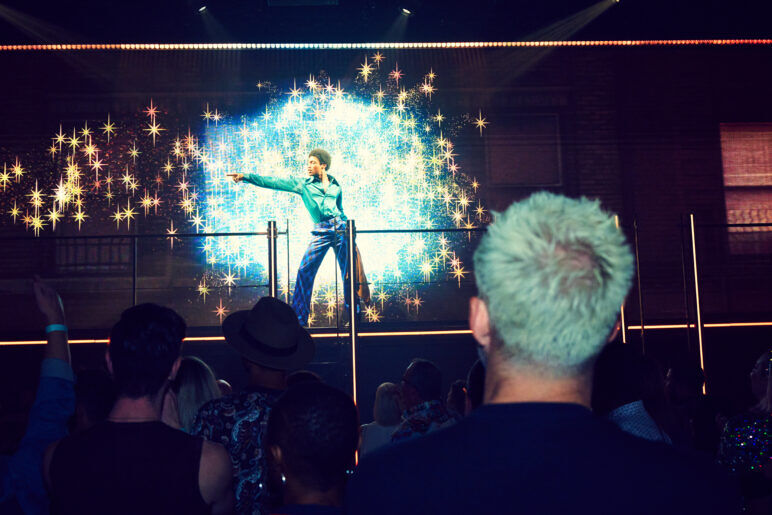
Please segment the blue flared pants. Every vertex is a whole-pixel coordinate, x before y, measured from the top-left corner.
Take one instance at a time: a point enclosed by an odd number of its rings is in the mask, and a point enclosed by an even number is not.
[[[311,310],[311,299],[314,281],[319,268],[329,248],[334,249],[343,281],[347,277],[349,265],[347,243],[344,232],[345,223],[341,218],[337,217],[315,224],[311,233],[312,239],[302,259],[298,270],[292,304],[301,325],[306,326]],[[350,305],[348,288],[344,287],[344,298],[346,306]]]

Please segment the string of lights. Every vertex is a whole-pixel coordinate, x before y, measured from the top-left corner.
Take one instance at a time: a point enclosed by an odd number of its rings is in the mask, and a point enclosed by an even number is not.
[[[44,44],[0,45],[0,51],[61,51],[84,50],[117,50],[126,51],[139,50],[143,51],[154,50],[166,51],[171,50],[268,50],[272,49],[293,50],[319,49],[323,50],[338,49],[361,49],[365,50],[396,49],[489,48],[570,47],[583,47],[587,46],[606,47],[651,46],[705,46],[728,45],[772,45],[772,39],[681,39],[677,40],[630,40],[586,41],[518,41],[496,42],[395,42],[361,43],[123,43],[101,44]]]

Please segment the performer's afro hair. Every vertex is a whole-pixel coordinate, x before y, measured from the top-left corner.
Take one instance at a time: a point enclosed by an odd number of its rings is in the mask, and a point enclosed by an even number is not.
[[[331,157],[329,153],[323,149],[319,148],[315,148],[309,152],[309,157],[315,157],[319,160],[320,164],[326,165],[326,171],[329,171],[331,166]]]

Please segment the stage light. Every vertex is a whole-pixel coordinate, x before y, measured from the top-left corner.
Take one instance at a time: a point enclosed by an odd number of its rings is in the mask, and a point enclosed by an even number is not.
[[[205,5],[203,6],[202,6],[197,10],[201,13],[203,13],[205,10],[206,12],[207,6]]]
[[[403,15],[407,17],[412,16],[412,11],[404,7],[400,9],[402,14]]]

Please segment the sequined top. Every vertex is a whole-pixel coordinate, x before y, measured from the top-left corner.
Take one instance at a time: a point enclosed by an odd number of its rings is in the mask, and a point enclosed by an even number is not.
[[[267,494],[266,480],[267,476],[267,466],[263,443],[268,417],[272,407],[281,392],[274,390],[256,388],[244,392],[211,400],[200,409],[195,419],[191,433],[224,445],[228,451],[233,465],[236,506],[235,512],[239,514],[259,514],[264,513]]]
[[[405,411],[402,422],[392,435],[391,441],[395,442],[426,434],[437,429],[450,425],[456,420],[448,411],[442,402],[438,400],[424,402]]]
[[[718,456],[718,461],[734,474],[739,474],[758,471],[772,456],[772,435],[770,431],[772,427],[770,415],[746,413],[732,418],[727,422],[721,437]]]

